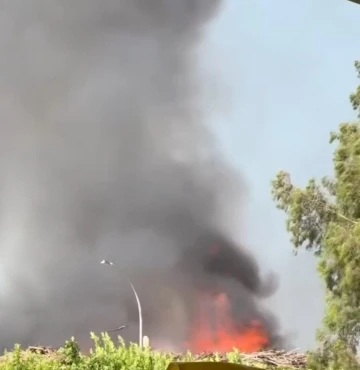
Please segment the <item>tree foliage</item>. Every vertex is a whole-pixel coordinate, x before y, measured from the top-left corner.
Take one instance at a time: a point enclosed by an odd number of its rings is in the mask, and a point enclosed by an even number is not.
[[[311,355],[309,360],[313,362],[313,367],[340,369],[360,369],[356,356],[360,338],[360,120],[340,124],[338,131],[330,134],[330,144],[337,144],[333,157],[334,172],[332,177],[324,177],[319,181],[311,178],[304,188],[293,186],[289,173],[282,171],[278,173],[272,184],[272,194],[278,208],[286,213],[286,226],[296,251],[302,247],[314,252],[318,259],[318,271],[326,286],[326,310],[322,328],[318,331],[319,350]],[[350,102],[360,118],[360,85],[354,93],[350,95]],[[360,79],[360,62],[356,62],[355,67]]]

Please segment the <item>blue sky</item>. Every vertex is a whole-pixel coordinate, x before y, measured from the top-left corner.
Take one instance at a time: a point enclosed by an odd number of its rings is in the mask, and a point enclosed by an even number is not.
[[[211,81],[208,88],[215,107],[212,112],[220,142],[228,158],[244,174],[249,190],[245,221],[245,240],[259,257],[265,269],[273,269],[281,275],[280,291],[267,303],[279,316],[285,331],[295,334],[294,345],[304,349],[314,347],[315,328],[319,325],[323,312],[323,296],[321,284],[317,278],[314,258],[305,252],[294,258],[284,223],[284,216],[275,207],[270,194],[270,181],[280,169],[288,170],[297,184],[303,184],[312,176],[318,177],[331,174],[333,148],[328,144],[329,132],[336,129],[340,122],[355,119],[348,97],[359,83],[353,65],[354,61],[360,58],[360,6],[344,0],[303,0],[299,1],[277,0],[227,0],[219,16],[211,26],[205,52],[208,74]]]

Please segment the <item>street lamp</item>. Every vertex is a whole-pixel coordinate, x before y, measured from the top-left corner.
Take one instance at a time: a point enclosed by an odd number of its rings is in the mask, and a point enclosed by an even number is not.
[[[139,347],[142,348],[143,346],[143,330],[142,311],[141,304],[137,293],[134,286],[129,278],[127,278],[134,294],[136,299],[138,311],[139,319]],[[102,264],[110,266],[114,266],[116,265],[112,262],[107,260],[102,260],[101,263]],[[118,331],[123,329],[127,326],[123,326],[116,329],[110,331]]]
[[[347,0],[350,1],[356,4],[360,5],[360,0]]]

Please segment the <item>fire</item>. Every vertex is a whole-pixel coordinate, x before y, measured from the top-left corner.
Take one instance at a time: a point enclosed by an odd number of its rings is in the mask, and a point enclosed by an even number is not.
[[[242,352],[254,352],[262,349],[269,344],[269,339],[265,331],[260,322],[254,320],[246,325],[241,327],[232,320],[231,309],[229,300],[225,293],[215,295],[204,295],[201,297],[200,312],[195,324],[192,329],[188,346],[191,351],[196,353],[203,352],[228,352],[237,349]]]

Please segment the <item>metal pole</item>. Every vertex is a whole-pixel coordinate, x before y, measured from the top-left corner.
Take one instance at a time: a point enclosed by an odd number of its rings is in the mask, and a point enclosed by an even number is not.
[[[134,286],[129,278],[127,277],[128,280],[136,299],[138,311],[139,319],[139,347],[142,348],[143,346],[143,326],[142,313],[142,309],[141,305],[140,300]],[[109,266],[114,266],[116,265],[112,262],[107,260],[102,260],[101,263]]]
[[[128,325],[123,325],[114,329],[108,330],[105,332],[110,333],[120,331],[128,327],[126,326]]]

